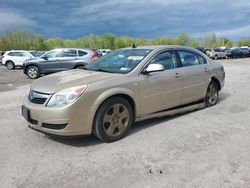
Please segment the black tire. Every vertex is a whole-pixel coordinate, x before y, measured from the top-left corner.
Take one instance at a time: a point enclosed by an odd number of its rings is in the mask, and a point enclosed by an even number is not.
[[[96,137],[105,142],[111,142],[116,141],[122,138],[126,135],[134,121],[133,112],[132,108],[129,102],[125,99],[121,97],[113,97],[109,99],[108,99],[101,104],[96,113],[94,122],[93,127],[93,132]],[[126,111],[126,114],[128,114],[128,118],[126,119],[127,118],[122,119],[122,117],[116,117],[115,115],[114,108],[117,104],[119,110],[118,110],[120,114],[121,114]],[[120,133],[120,129],[117,124],[124,124],[125,122],[126,126],[122,127],[124,128]],[[108,121],[104,122],[104,118],[107,116],[105,115],[110,116]],[[124,108],[123,111],[120,113],[120,108]],[[110,132],[113,136],[110,135],[106,132]]]
[[[84,65],[77,65],[79,66],[75,66],[74,69],[83,69],[84,67]]]
[[[33,66],[29,66],[26,70],[26,72],[27,76],[31,79],[36,79],[40,77],[40,72],[38,68],[39,67]]]
[[[210,107],[216,105],[218,101],[219,96],[219,92],[218,85],[215,83],[217,82],[211,81],[208,86],[205,100],[206,107]],[[212,92],[212,87],[215,90],[213,91]]]
[[[11,61],[7,61],[6,63],[6,67],[10,70],[16,69],[15,68],[15,64]]]

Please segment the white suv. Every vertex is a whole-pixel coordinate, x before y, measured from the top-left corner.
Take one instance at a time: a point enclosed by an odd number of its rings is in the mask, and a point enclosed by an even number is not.
[[[32,58],[34,58],[34,57],[30,52],[22,50],[14,50],[12,51],[7,51],[4,55],[2,59],[2,64],[4,64],[9,70],[14,69],[16,68],[14,67],[22,67],[25,60]]]

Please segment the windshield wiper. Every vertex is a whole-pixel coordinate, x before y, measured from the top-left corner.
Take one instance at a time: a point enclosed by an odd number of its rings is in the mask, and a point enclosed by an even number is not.
[[[99,68],[93,71],[107,72],[108,73],[114,73],[111,71]]]
[[[114,73],[111,71],[100,68],[94,69],[90,69],[84,66],[85,67],[80,68],[82,69],[92,71],[99,71],[101,72]]]

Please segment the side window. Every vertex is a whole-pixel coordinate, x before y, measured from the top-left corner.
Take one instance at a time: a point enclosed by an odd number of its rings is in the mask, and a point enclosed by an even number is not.
[[[207,64],[207,63],[206,59],[201,56],[198,55],[199,64]]]
[[[78,55],[80,56],[84,56],[88,54],[84,51],[78,50]]]
[[[163,52],[157,55],[151,60],[149,64],[161,64],[163,65],[165,70],[173,69],[177,67],[177,59],[174,53],[173,53],[169,51],[165,52]]]
[[[15,56],[22,57],[24,56],[22,52],[15,52]]]
[[[56,51],[51,51],[45,54],[44,56],[48,58],[62,57],[62,51],[54,50]]]
[[[68,49],[70,50],[64,50],[64,55],[62,56],[67,57],[77,57],[77,51],[72,49]]]
[[[194,53],[186,51],[178,51],[179,56],[182,64],[182,67],[186,67],[190,66],[199,65],[200,63],[200,62],[198,57],[199,56]]]
[[[15,53],[14,52],[10,52],[6,55],[11,56],[15,56]]]

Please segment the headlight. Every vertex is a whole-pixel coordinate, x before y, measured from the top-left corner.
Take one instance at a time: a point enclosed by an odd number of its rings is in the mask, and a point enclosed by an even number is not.
[[[66,89],[60,91],[54,94],[53,95],[49,101],[47,105],[49,107],[61,107],[71,103],[78,99],[85,90],[86,90],[87,86],[88,85],[82,85],[84,86],[79,86]]]

